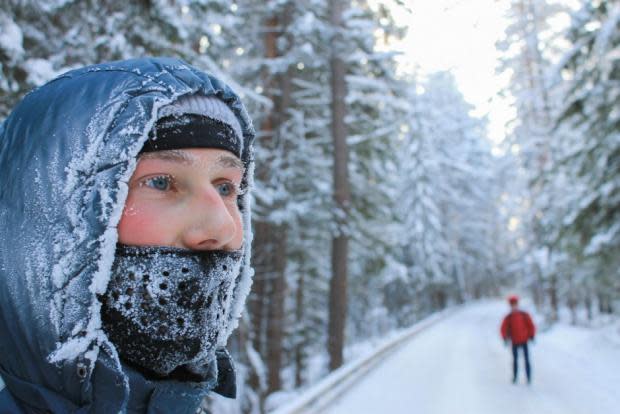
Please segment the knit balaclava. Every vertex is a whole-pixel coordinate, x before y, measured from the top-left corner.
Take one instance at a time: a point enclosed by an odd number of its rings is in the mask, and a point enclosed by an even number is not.
[[[106,293],[102,298],[102,319],[104,328],[124,362],[150,378],[157,379],[172,378],[178,380],[208,382],[213,389],[223,382],[231,383],[230,378],[223,380],[222,364],[231,372],[231,360],[222,362],[222,353],[228,356],[221,347],[225,342],[229,333],[231,308],[235,287],[243,265],[243,248],[238,251],[195,251],[163,246],[134,246],[118,245],[110,281]],[[183,97],[159,110],[157,121],[140,153],[189,148],[216,148],[230,151],[248,165],[241,127],[232,110],[217,97],[194,96]]]

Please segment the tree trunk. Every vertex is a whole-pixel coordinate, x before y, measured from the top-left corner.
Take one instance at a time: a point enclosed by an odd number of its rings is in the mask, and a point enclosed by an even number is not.
[[[611,314],[613,313],[613,309],[611,301],[611,297],[608,293],[599,292],[598,294],[599,312],[603,314]]]
[[[267,394],[281,389],[281,373],[283,354],[283,344],[285,320],[284,311],[284,304],[286,285],[285,275],[286,259],[286,244],[287,234],[283,226],[273,227],[277,238],[274,244],[274,269],[271,293],[269,299],[269,308],[267,324],[267,336],[266,340],[267,350],[268,383]]]
[[[270,232],[270,228],[269,224],[262,221],[256,221],[254,225],[253,256],[253,264],[256,273],[254,277],[252,288],[252,294],[249,303],[249,309],[252,320],[252,325],[254,334],[252,335],[253,347],[260,353],[262,353],[264,346],[263,336],[265,323],[267,297],[268,269],[269,261],[271,254],[271,249],[269,237]]]
[[[534,304],[537,309],[542,309],[544,304],[544,280],[542,276],[540,267],[536,266],[534,270],[535,274],[535,279],[532,285],[532,293]]]
[[[270,229],[271,244],[273,248],[271,252],[271,286],[268,304],[268,309],[266,345],[266,356],[268,375],[267,394],[282,389],[281,376],[283,360],[285,325],[285,293],[287,289],[286,282],[287,250],[288,229],[286,223],[278,224],[271,223]],[[282,126],[287,117],[287,111],[291,104],[291,73],[289,69],[284,73],[275,75],[270,83],[269,93],[274,104],[270,114],[271,136],[269,148],[274,150],[278,147],[282,148],[282,152],[278,154],[286,160],[287,152],[286,140],[282,136]],[[266,23],[265,51],[267,59],[277,59],[280,55],[277,46],[279,38],[284,35],[284,29],[289,19],[287,7],[280,15],[269,18]],[[284,208],[281,201],[276,201],[273,206],[274,210]],[[285,162],[280,162],[281,168],[285,169],[287,166]],[[283,171],[274,171],[273,174],[278,174]]]
[[[591,293],[587,292],[584,300],[584,304],[586,309],[587,317],[588,321],[591,322],[593,317],[592,300]]]
[[[253,280],[252,291],[248,301],[248,307],[251,319],[252,334],[251,332],[252,347],[261,355],[263,355],[264,346],[265,306],[267,302],[267,277],[270,246],[268,238],[269,232],[269,225],[264,222],[257,221],[253,224],[254,230],[253,249],[253,264],[255,271],[255,275]],[[264,391],[263,386],[265,379],[259,377],[257,372],[252,372],[249,379],[250,387],[262,398]]]
[[[295,387],[298,388],[303,385],[303,373],[305,370],[305,350],[304,352],[305,343],[304,332],[298,330],[296,333],[295,356]],[[300,266],[300,270],[297,287],[296,296],[296,309],[295,316],[297,329],[303,325],[305,313],[304,296],[305,283],[303,266]]]
[[[570,292],[568,297],[567,304],[569,308],[571,316],[571,325],[576,325],[577,323],[577,299],[574,293],[575,292]]]
[[[551,308],[551,313],[550,317],[551,321],[556,322],[558,319],[558,307],[557,282],[557,275],[550,275],[549,282],[548,291]]]
[[[332,113],[332,133],[334,148],[334,196],[337,212],[336,216],[337,230],[332,241],[332,274],[330,282],[329,308],[328,346],[330,360],[328,365],[332,371],[343,364],[343,354],[345,325],[347,309],[347,272],[348,238],[346,227],[347,214],[350,197],[350,191],[348,179],[348,152],[346,140],[346,132],[345,117],[346,113],[345,100],[346,93],[345,74],[346,70],[344,62],[339,55],[338,47],[342,44],[342,37],[338,30],[342,28],[342,18],[343,8],[345,3],[337,0],[330,0],[329,4],[331,25],[337,33],[332,41],[332,53],[330,61],[332,101],[331,105]]]

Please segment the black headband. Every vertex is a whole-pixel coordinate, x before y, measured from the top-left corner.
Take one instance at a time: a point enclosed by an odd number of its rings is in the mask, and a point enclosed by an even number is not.
[[[221,121],[203,115],[187,114],[166,116],[158,120],[153,129],[149,132],[149,136],[140,153],[186,148],[216,148],[230,151],[241,159],[241,140],[231,126]]]

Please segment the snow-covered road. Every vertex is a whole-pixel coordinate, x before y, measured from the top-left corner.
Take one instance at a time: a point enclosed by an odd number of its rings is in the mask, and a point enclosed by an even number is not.
[[[526,385],[523,375],[516,386],[511,383],[511,351],[499,340],[498,327],[507,307],[502,302],[488,302],[470,306],[459,311],[413,338],[351,388],[323,413],[328,414],[400,413],[441,414],[603,414],[620,413],[620,347],[600,335],[593,335],[586,330],[561,326],[546,333],[540,333],[530,349],[533,368],[533,382],[531,386]]]

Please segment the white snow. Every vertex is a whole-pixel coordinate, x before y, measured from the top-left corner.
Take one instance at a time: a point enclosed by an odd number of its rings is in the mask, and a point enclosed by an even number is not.
[[[28,78],[27,79],[30,84],[37,85],[41,85],[46,82],[57,76],[59,73],[55,71],[52,64],[49,60],[37,58],[32,58],[26,60],[23,65],[24,68],[28,74]]]
[[[595,234],[586,248],[584,253],[592,255],[598,253],[606,245],[612,245],[615,239],[620,232],[620,223],[616,223],[601,233]]]
[[[0,13],[0,25],[2,29],[0,32],[0,50],[4,51],[10,61],[17,61],[24,55],[23,42],[23,33],[17,24],[7,15]]]
[[[530,346],[533,377],[532,386],[526,386],[521,365],[519,384],[511,384],[511,357],[509,348],[505,348],[499,337],[499,324],[506,311],[505,303],[493,301],[472,305],[453,315],[414,338],[347,392],[323,413],[330,414],[371,413],[410,413],[535,414],[584,414],[617,412],[620,405],[620,345],[610,340],[603,331],[560,325],[537,335],[536,343]]]
[[[357,379],[362,377],[375,366],[381,363],[384,358],[389,355],[391,351],[415,335],[419,335],[429,326],[448,314],[448,312],[439,312],[428,317],[403,330],[395,330],[385,334],[351,346],[345,349],[345,359],[347,363],[305,390],[292,400],[290,392],[279,392],[270,395],[266,403],[268,409],[272,406],[278,408],[270,414],[289,414],[303,412],[308,406],[318,410],[328,405],[333,396],[339,394]],[[316,370],[316,365],[325,366],[327,361],[322,358],[311,359],[311,366],[307,367],[308,370]]]

